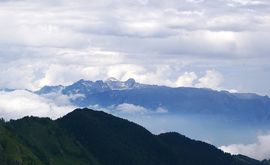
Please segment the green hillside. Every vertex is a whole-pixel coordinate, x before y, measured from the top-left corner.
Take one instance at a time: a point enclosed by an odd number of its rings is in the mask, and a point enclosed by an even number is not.
[[[203,142],[192,140],[177,133],[167,133],[159,135],[154,135],[144,128],[136,124],[120,118],[115,117],[106,113],[87,109],[77,109],[63,117],[54,121],[48,118],[27,117],[17,120],[12,120],[9,122],[0,121],[0,164],[3,165],[89,165],[269,165],[268,161],[261,162],[241,155],[233,156],[225,153],[213,146]]]
[[[28,147],[44,164],[49,165],[71,165],[78,164],[85,165],[89,164],[94,165],[98,165],[97,161],[93,157],[92,155],[73,138],[64,132],[62,128],[61,128],[53,121],[47,118],[26,117],[19,120],[9,122],[7,125],[8,129],[12,131],[19,138],[21,143]]]
[[[5,123],[2,121],[0,124],[0,159],[1,165],[13,165],[17,164],[34,165],[41,165],[42,163],[32,152],[30,149],[21,143],[19,141],[16,137],[15,135],[5,128]]]

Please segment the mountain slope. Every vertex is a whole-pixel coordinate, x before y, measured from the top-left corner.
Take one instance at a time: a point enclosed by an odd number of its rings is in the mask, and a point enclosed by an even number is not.
[[[0,164],[3,165],[23,164],[34,165],[41,165],[42,163],[33,153],[30,149],[25,146],[26,145],[21,144],[14,134],[7,129],[6,130],[5,125],[2,121],[0,124]]]
[[[159,144],[159,139],[154,136],[148,131],[142,127],[138,125],[102,112],[90,111],[86,109],[78,109],[73,112],[69,114],[64,117],[57,120],[58,123],[64,128],[65,128],[72,134],[88,149],[92,151],[103,164],[114,164],[123,165],[127,164],[132,165],[138,164],[142,165],[161,164],[166,164],[171,158],[173,162],[173,158],[168,153],[171,152]]]
[[[55,165],[55,164],[59,165],[63,164],[64,165],[72,165],[76,164],[87,165],[87,164],[98,165],[97,161],[93,157],[84,147],[68,134],[64,132],[62,128],[61,128],[53,121],[47,118],[26,117],[19,120],[9,122],[6,127],[12,132],[19,138],[19,142],[25,146],[30,150],[41,160],[43,164],[50,165]]]
[[[261,162],[244,156],[232,156],[223,152],[215,147],[206,143],[190,139],[177,133],[166,133],[158,135],[154,135],[144,128],[136,124],[120,118],[99,111],[95,111],[88,109],[77,109],[65,116],[54,121],[47,118],[27,117],[17,120],[6,122],[1,121],[0,126],[0,164],[7,165],[21,165],[26,164],[41,165],[74,165],[72,164],[81,165],[138,165],[179,165],[181,164],[188,165],[269,165],[268,161]]]
[[[175,133],[162,134],[158,136],[153,135],[141,126],[125,120],[107,114],[103,112],[98,112],[85,109],[78,109],[73,112],[57,120],[60,125],[73,135],[88,149],[92,152],[102,164],[107,165],[114,164],[123,165],[125,164],[134,165],[138,164],[143,165],[149,165],[153,164],[160,165],[168,165],[166,164],[175,165],[179,164],[192,165],[217,165],[215,164],[224,165],[248,165],[250,162],[244,162],[235,157],[225,153],[213,146],[202,142],[192,140]],[[261,164],[258,160],[256,163]]]
[[[173,152],[176,158],[181,159],[179,160],[185,164],[203,165],[208,164],[228,165],[233,164],[241,165],[244,164],[256,165],[260,165],[261,163],[256,160],[252,159],[249,158],[249,160],[245,159],[245,161],[238,156],[234,156],[234,157],[229,154],[225,153],[222,151],[213,146],[203,142],[192,140],[184,136],[177,133],[166,133],[158,135],[160,139],[161,138],[163,143],[169,147]]]

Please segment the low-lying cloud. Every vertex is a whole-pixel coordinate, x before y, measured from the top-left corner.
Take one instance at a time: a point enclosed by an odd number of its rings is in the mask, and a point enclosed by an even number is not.
[[[153,114],[163,114],[168,113],[168,111],[167,109],[163,107],[159,107],[153,110],[148,109],[142,106],[138,105],[131,104],[127,103],[123,103],[115,106],[109,107],[107,108],[112,110],[110,111],[113,113],[119,113],[119,112],[123,114],[137,115],[141,115],[148,114],[146,115]]]
[[[248,156],[259,160],[268,159],[270,158],[270,135],[261,135],[257,137],[257,142],[250,144],[234,144],[226,146],[221,146],[220,149],[226,152],[234,154],[240,154]]]
[[[54,93],[43,95],[38,95],[30,91],[24,90],[14,90],[10,91],[6,90],[2,90],[0,93],[0,118],[4,118],[6,120],[14,119],[18,119],[26,116],[49,117],[55,119],[65,115],[78,107],[74,105],[69,101],[76,97],[83,97],[81,96],[67,96],[60,93]],[[144,107],[138,105],[123,103],[123,104],[108,106],[110,107],[103,107],[98,105],[88,106],[95,110],[101,110],[110,113],[118,115],[141,115],[158,114],[167,113],[168,111],[166,108],[160,107],[154,110],[150,110]]]
[[[124,104],[117,105],[115,109],[118,111],[123,112],[121,113],[136,114],[143,114],[149,111],[145,108],[141,106],[130,104],[126,103],[122,103]]]
[[[14,91],[9,92],[1,91],[0,94],[0,117],[4,118],[6,120],[22,118],[22,117],[27,116],[49,117],[53,119],[55,119],[64,115],[70,112],[75,108],[70,104],[63,98],[58,97],[57,99],[53,101],[50,99],[45,98],[24,90],[16,90]]]

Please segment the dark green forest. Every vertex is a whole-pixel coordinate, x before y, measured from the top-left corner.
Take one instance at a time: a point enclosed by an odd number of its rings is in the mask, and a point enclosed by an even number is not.
[[[261,162],[242,155],[231,155],[222,151],[211,145],[203,142],[192,140],[182,135],[172,132],[158,135],[154,135],[144,128],[132,122],[105,113],[100,111],[95,111],[88,109],[77,109],[63,117],[56,120],[52,120],[48,118],[27,117],[17,120],[12,120],[8,122],[0,120],[0,164],[3,165],[270,165],[269,161],[265,160]]]

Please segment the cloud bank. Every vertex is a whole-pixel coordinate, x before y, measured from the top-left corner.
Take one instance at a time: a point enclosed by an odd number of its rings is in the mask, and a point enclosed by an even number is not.
[[[67,100],[59,98],[53,101],[24,90],[17,90],[9,92],[1,91],[0,94],[0,116],[4,118],[6,120],[22,118],[22,117],[27,116],[49,117],[53,119],[55,119],[64,115],[70,112],[75,109],[71,104],[68,104]]]
[[[226,152],[234,154],[240,154],[248,156],[259,160],[268,159],[269,159],[270,155],[270,135],[261,135],[257,137],[257,142],[250,144],[234,144],[227,146],[221,146],[220,149]]]
[[[34,0],[9,0],[0,2],[0,54],[0,76],[5,78],[0,79],[0,88],[36,89],[44,85],[69,84],[81,78],[93,80],[104,79],[112,76],[122,80],[132,77],[142,82],[174,86],[194,86],[216,88],[235,89],[246,92],[256,92],[264,94],[269,94],[268,86],[270,69],[268,63],[270,50],[268,44],[270,40],[270,17],[269,12],[270,4],[268,0],[223,0],[219,1],[203,0],[198,1],[190,0],[133,0],[123,0],[111,1],[107,0],[93,1],[80,0],[76,1],[64,0],[48,1]],[[222,77],[212,72],[208,73],[207,78],[201,78],[210,70],[217,71]],[[219,78],[210,79],[213,75]]]

